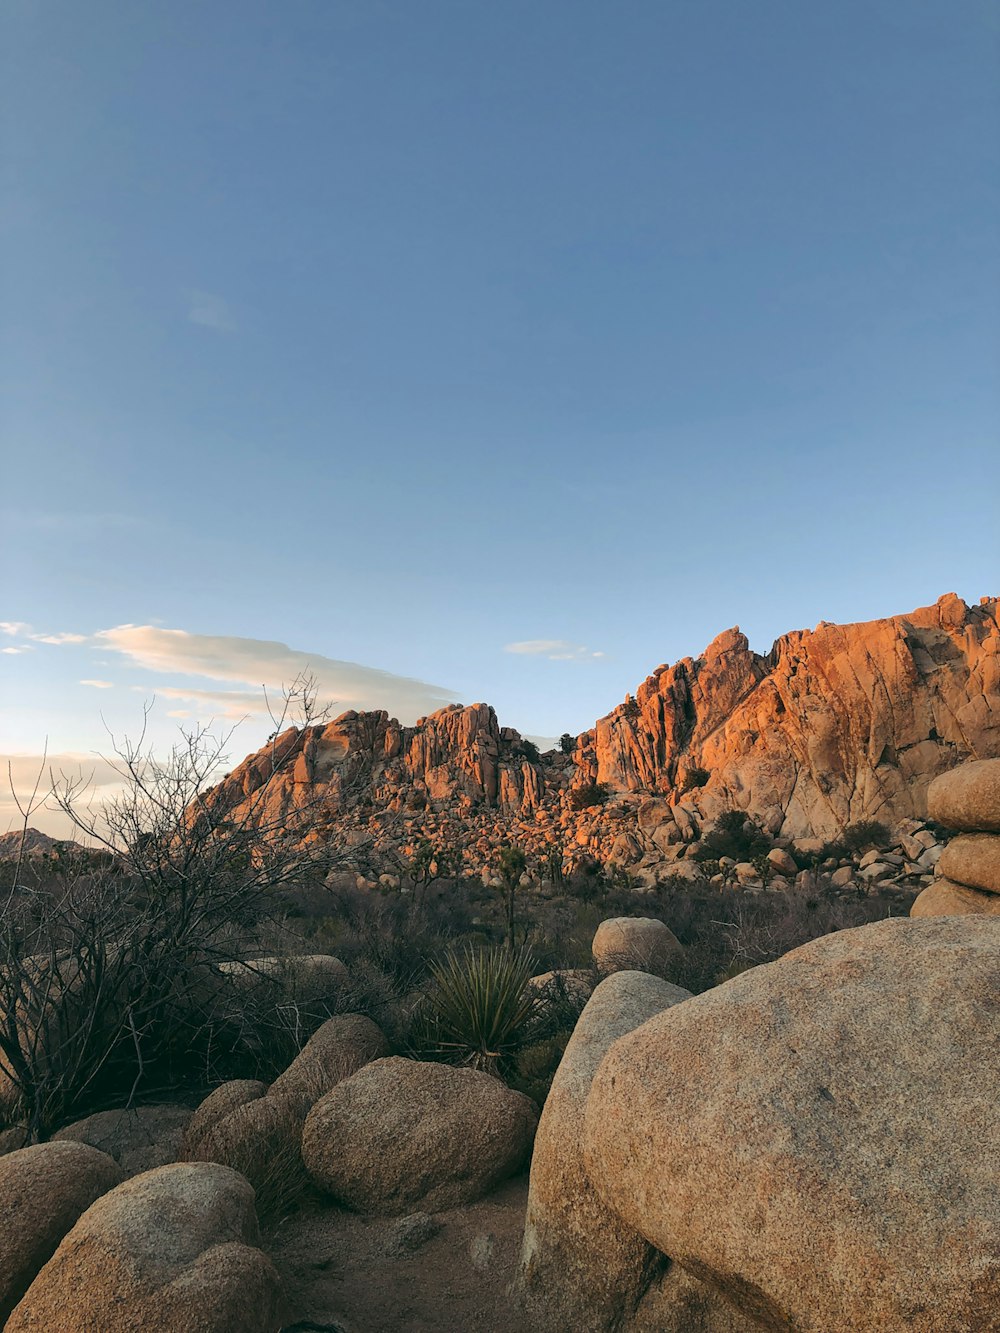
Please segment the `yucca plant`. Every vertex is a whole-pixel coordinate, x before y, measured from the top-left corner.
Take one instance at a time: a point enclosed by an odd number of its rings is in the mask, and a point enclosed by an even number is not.
[[[416,1015],[412,1044],[426,1057],[480,1069],[503,1077],[510,1069],[517,1052],[531,1039],[539,1001],[526,986],[534,968],[532,956],[526,950],[512,951],[507,948],[476,949],[468,945],[461,953],[451,951],[431,967],[431,984]]]

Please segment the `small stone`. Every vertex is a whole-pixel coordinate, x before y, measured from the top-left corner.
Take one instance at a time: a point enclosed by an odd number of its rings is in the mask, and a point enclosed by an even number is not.
[[[383,1250],[386,1257],[401,1257],[410,1253],[414,1253],[441,1231],[442,1225],[439,1219],[425,1212],[417,1212],[401,1218],[393,1224],[386,1235]]]
[[[767,854],[767,859],[775,870],[784,875],[794,876],[798,870],[798,865],[788,851],[779,847],[774,847]]]
[[[473,1239],[469,1247],[470,1258],[473,1266],[478,1272],[486,1272],[492,1264],[496,1245],[495,1237],[491,1234],[481,1234]]]

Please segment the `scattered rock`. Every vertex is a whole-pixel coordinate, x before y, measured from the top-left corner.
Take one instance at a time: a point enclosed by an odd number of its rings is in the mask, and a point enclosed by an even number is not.
[[[169,1104],[164,1104],[99,1112],[62,1128],[53,1137],[53,1141],[73,1141],[88,1144],[111,1156],[122,1168],[126,1178],[177,1160],[180,1155],[183,1135],[192,1117],[191,1108]]]
[[[972,831],[1000,832],[1000,758],[969,761],[934,779],[927,791],[927,805],[929,818],[949,828]]]
[[[968,917],[921,920],[898,918],[827,936],[670,1009],[614,1044],[596,1074],[586,1112],[586,1160],[590,1178],[606,1204],[671,1259],[727,1294],[736,1306],[771,1329],[847,1333],[933,1333],[1000,1329],[1000,1210],[994,1146],[1000,1139],[1000,1008],[1000,935],[992,922]]]
[[[122,1182],[122,1170],[110,1156],[88,1145],[69,1141],[41,1144],[13,1151],[0,1159],[0,1328],[75,1222],[95,1200]],[[65,1325],[52,1324],[52,1330]]]
[[[544,1000],[566,998],[578,1001],[586,1001],[594,990],[596,977],[589,969],[559,969],[540,974],[529,979],[528,987]]]
[[[95,1333],[134,1333],[138,1329],[155,1329],[160,1333],[277,1333],[279,1284],[273,1265],[257,1247],[259,1238],[251,1186],[239,1175],[225,1166],[200,1163],[166,1165],[129,1180],[88,1207],[36,1278],[7,1324],[6,1333],[53,1333],[57,1330],[91,1330]]]
[[[656,918],[622,917],[605,920],[598,927],[591,947],[597,970],[604,976],[621,971],[644,971],[668,981],[675,979],[684,956],[682,946],[665,924]]]
[[[634,1308],[659,1258],[646,1241],[602,1202],[590,1183],[583,1161],[584,1111],[593,1076],[612,1043],[663,1010],[690,998],[689,992],[642,971],[620,971],[607,978],[596,989],[576,1025],[554,1079],[542,1113],[532,1159],[526,1222],[518,1281],[519,1292],[536,1333],[598,1333],[611,1328]]]
[[[302,1148],[305,1166],[319,1187],[352,1208],[372,1214],[395,1215],[421,1204],[434,1211],[474,1201],[526,1165],[538,1116],[532,1102],[484,1072],[394,1057],[374,1061],[343,1081],[313,1106],[306,1120]]]
[[[387,1257],[396,1258],[415,1252],[441,1231],[443,1225],[439,1219],[425,1212],[417,1212],[400,1218],[390,1229],[385,1238],[384,1251]]]
[[[491,1234],[483,1234],[474,1238],[470,1245],[470,1260],[477,1272],[484,1272],[488,1270],[493,1260],[496,1244],[495,1237]]]
[[[340,959],[332,955],[319,954],[315,955],[294,955],[286,957],[263,957],[255,959],[224,962],[218,964],[218,970],[222,973],[249,984],[265,981],[283,984],[292,989],[304,988],[313,991],[333,991],[345,985],[350,980],[348,968]]]
[[[779,847],[774,847],[767,854],[767,858],[774,870],[783,875],[794,877],[798,872],[798,864],[787,850]]]

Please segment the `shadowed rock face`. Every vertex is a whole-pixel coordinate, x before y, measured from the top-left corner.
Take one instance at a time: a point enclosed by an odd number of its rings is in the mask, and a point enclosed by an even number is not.
[[[246,811],[256,799],[259,817],[312,837],[369,835],[388,864],[400,847],[426,834],[468,847],[466,870],[489,866],[499,843],[514,836],[531,855],[557,842],[584,854],[626,865],[662,855],[664,862],[725,808],[753,813],[771,833],[795,838],[832,836],[852,820],[924,817],[929,782],[963,761],[1000,755],[1000,633],[995,599],[971,608],[951,594],[910,614],[858,624],[820,626],[782,636],[767,655],[755,654],[737,628],[720,634],[700,657],[657,668],[634,694],[579,738],[572,760],[551,752],[534,761],[515,730],[501,727],[488,705],[449,706],[406,728],[383,712],[348,712],[327,725],[289,731],[239,766],[208,798],[223,810]],[[608,806],[574,810],[570,791],[597,781],[613,794]],[[707,771],[706,785],[684,793],[684,778],[694,768]],[[276,758],[282,770],[268,783]]]

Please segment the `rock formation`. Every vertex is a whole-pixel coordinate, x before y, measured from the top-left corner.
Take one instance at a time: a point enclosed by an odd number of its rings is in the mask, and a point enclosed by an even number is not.
[[[911,910],[911,916],[969,915],[1000,916],[1000,758],[967,763],[935,779],[928,790],[928,808],[938,822],[962,832],[950,841],[937,862],[939,877],[919,895]]]
[[[700,657],[660,667],[627,700],[580,737],[571,757],[554,751],[541,756],[485,704],[449,706],[406,728],[382,712],[344,714],[326,726],[291,729],[240,765],[208,798],[221,811],[248,813],[312,840],[334,838],[357,849],[358,869],[395,883],[421,840],[460,856],[466,872],[495,876],[499,848],[515,840],[536,863],[592,857],[653,881],[669,872],[686,873],[685,850],[724,809],[746,810],[773,836],[796,840],[832,837],[849,823],[872,818],[890,824],[926,817],[926,792],[930,781],[963,761],[1000,755],[1000,630],[994,598],[971,608],[951,593],[910,615],[786,634],[764,656],[753,652],[737,628],[719,635]]]

